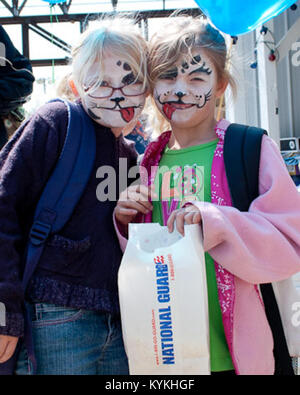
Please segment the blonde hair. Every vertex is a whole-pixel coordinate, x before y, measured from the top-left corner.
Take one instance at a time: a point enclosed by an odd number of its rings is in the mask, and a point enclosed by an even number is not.
[[[68,73],[61,79],[57,87],[56,92],[57,96],[63,99],[66,99],[71,101],[75,101],[76,99],[76,97],[69,84],[69,80],[71,77],[71,73]]]
[[[193,59],[192,51],[196,48],[204,49],[212,62],[216,70],[218,80],[226,80],[232,88],[234,94],[236,90],[236,84],[228,69],[229,58],[228,57],[226,41],[222,34],[216,29],[203,16],[195,17],[184,15],[170,16],[159,31],[152,36],[149,45],[149,55],[148,68],[151,90],[153,91],[154,85],[162,74],[171,68],[185,55],[189,56]],[[154,134],[159,134],[163,131],[170,128],[170,125],[157,109],[151,109],[149,115],[149,122],[151,122]]]
[[[84,83],[91,68],[95,63],[99,64],[99,75],[96,82],[94,80],[91,89],[97,88],[102,82],[101,70],[103,70],[102,61],[104,54],[108,51],[125,59],[132,68],[136,75],[136,79],[142,81],[145,88],[148,88],[147,57],[147,43],[140,33],[133,17],[116,15],[105,17],[94,23],[93,27],[82,34],[79,44],[73,48],[72,55],[73,60],[72,65],[73,69],[72,76],[79,95],[84,94]]]

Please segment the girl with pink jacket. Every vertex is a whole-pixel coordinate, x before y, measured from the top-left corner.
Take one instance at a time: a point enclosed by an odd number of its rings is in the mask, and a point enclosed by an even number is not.
[[[130,222],[158,222],[173,231],[175,224],[178,231],[184,234],[184,224],[200,224],[203,232],[206,263],[209,309],[211,373],[242,374],[274,374],[273,340],[258,285],[283,280],[300,271],[300,196],[289,175],[276,144],[267,136],[263,136],[259,172],[259,197],[252,202],[248,212],[242,212],[232,206],[223,157],[223,148],[226,131],[230,123],[224,119],[217,122],[215,118],[216,100],[221,97],[228,85],[234,83],[226,68],[227,54],[226,44],[223,36],[203,19],[181,16],[172,18],[150,40],[149,63],[149,72],[152,83],[152,95],[159,112],[156,117],[160,132],[168,129],[148,145],[141,164],[142,185],[130,187],[122,193],[114,214],[115,224],[121,246],[125,248],[127,240],[127,227]]]

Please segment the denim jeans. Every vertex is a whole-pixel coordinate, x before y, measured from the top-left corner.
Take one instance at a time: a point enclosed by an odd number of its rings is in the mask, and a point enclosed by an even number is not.
[[[52,304],[39,303],[30,306],[34,347],[37,364],[37,374],[42,375],[116,375],[129,374],[127,359],[123,344],[120,318],[106,313],[101,313],[79,309],[56,306]],[[28,360],[26,350],[22,346],[15,373],[19,375],[33,374]]]

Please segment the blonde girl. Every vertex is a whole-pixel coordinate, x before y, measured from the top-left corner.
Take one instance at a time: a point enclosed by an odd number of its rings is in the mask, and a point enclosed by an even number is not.
[[[56,101],[45,104],[28,120],[24,123],[11,141],[0,154],[1,163],[0,178],[0,220],[1,224],[0,247],[0,300],[6,307],[6,325],[0,327],[0,364],[10,363],[18,341],[20,346],[24,331],[23,307],[26,302],[32,325],[36,367],[34,373],[24,346],[21,351],[16,368],[16,374],[128,374],[128,368],[121,333],[117,286],[117,274],[122,254],[113,228],[112,215],[117,199],[98,201],[96,194],[97,186],[106,178],[95,176],[100,167],[110,167],[115,173],[117,181],[119,176],[119,158],[125,158],[129,168],[136,164],[137,152],[123,139],[122,130],[137,119],[144,106],[148,86],[147,75],[147,45],[131,19],[116,17],[105,19],[84,34],[79,43],[73,50],[71,86],[78,99],[76,105],[79,111],[87,113],[91,117],[96,139],[96,156],[93,169],[85,190],[71,217],[61,232],[50,236],[24,299],[20,281],[22,254],[36,204],[60,155],[66,134],[68,121],[67,106],[62,102]]]

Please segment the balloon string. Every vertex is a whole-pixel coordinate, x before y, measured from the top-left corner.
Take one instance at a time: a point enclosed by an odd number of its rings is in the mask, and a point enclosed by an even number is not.
[[[51,42],[53,46],[53,18],[52,9],[54,6],[55,5],[50,5],[50,17],[51,33]],[[55,82],[55,73],[54,71],[55,67],[54,58],[52,58],[52,84],[56,83]]]
[[[223,93],[220,99],[220,102],[218,107],[217,120],[218,122],[220,119],[224,101],[225,93]],[[226,70],[230,69],[229,68],[229,58],[230,60],[233,45],[234,39],[232,38],[228,51],[228,60],[226,66]]]

